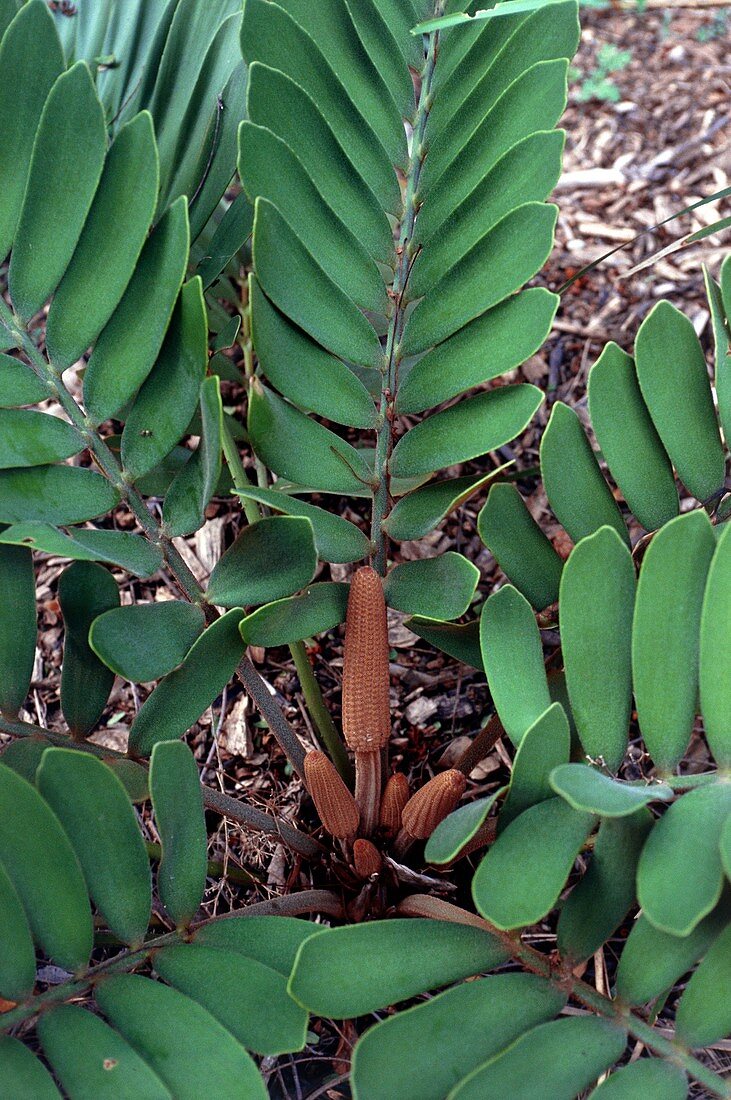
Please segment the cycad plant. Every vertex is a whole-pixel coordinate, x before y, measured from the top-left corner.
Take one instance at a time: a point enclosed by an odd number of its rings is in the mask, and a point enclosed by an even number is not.
[[[509,586],[485,603],[481,624],[452,625],[472,604],[479,571],[458,553],[392,565],[392,543],[421,538],[497,473],[435,478],[439,471],[488,454],[519,435],[543,399],[534,387],[501,379],[540,347],[559,301],[543,288],[524,289],[550,251],[556,209],[544,202],[560,172],[566,69],[579,35],[575,4],[519,0],[487,11],[419,0],[271,0],[53,5],[0,4],[0,162],[10,165],[0,201],[0,251],[9,255],[0,374],[0,729],[13,739],[0,764],[0,994],[3,1004],[0,1066],[13,1096],[263,1096],[252,1058],[303,1049],[308,1013],[353,1019],[405,1004],[361,1036],[352,1059],[355,1096],[576,1096],[624,1058],[628,1033],[657,1055],[618,1070],[596,1092],[683,1097],[688,1074],[714,1095],[729,1095],[725,1083],[689,1052],[729,1031],[725,998],[713,995],[728,964],[723,865],[728,865],[723,646],[728,635],[728,548],[701,513],[667,523],[647,550],[635,602],[633,560],[605,506],[586,530],[568,526],[600,493],[587,443],[572,443],[580,476],[548,470],[554,420],[543,443],[547,490],[578,545],[564,571],[501,482],[493,488],[481,524],[506,540],[500,564],[540,610],[562,600],[566,691],[552,704],[534,612]],[[417,616],[414,629],[485,667],[498,714],[462,758],[417,790],[390,767],[387,605]],[[297,825],[200,783],[183,737],[235,676],[250,695],[311,797],[323,828],[312,831],[307,802]],[[207,921],[200,910],[206,868],[204,808],[277,839],[308,867],[314,886]],[[678,387],[689,370],[694,460],[681,464],[682,433],[667,427],[667,378],[642,381],[631,440],[650,416],[670,459],[654,454],[651,476],[670,463],[711,512],[721,500],[723,452],[710,446],[708,401],[685,328]],[[65,636],[59,699],[68,734],[20,719],[32,677],[36,631],[33,552],[71,559],[57,586]],[[309,753],[246,655],[246,645],[290,645],[320,743]],[[176,540],[201,528],[210,501],[240,497],[244,515],[205,587],[191,574]],[[346,617],[342,720],[347,752],[314,678],[302,641]],[[667,574],[687,558],[687,619],[668,657],[679,689],[663,704],[653,662],[655,612],[667,606]],[[157,683],[135,715],[125,755],[91,744],[117,674],[132,684]],[[698,649],[705,728],[718,764],[691,793],[675,772],[694,712]],[[504,731],[516,749],[508,789],[459,807],[473,767]],[[578,976],[633,909],[637,885],[642,906],[610,997]],[[634,686],[643,734],[664,782],[618,781]],[[161,569],[180,599],[121,605],[118,573],[147,578]],[[625,376],[605,386],[606,456],[617,479],[628,400],[616,400]],[[705,953],[679,1007],[676,1043],[651,1026],[666,992]],[[551,919],[566,884],[555,956],[536,950],[519,931]],[[369,516],[365,530],[323,505],[328,496],[351,496]],[[314,579],[322,565],[364,562],[350,583]],[[231,382],[246,390],[246,428],[221,399]],[[679,891],[674,881],[692,841],[699,880]],[[719,347],[727,347],[722,283],[711,287]],[[670,519],[666,475],[660,505],[644,514],[656,528]],[[668,318],[660,314],[646,344],[657,360]],[[597,676],[608,701],[606,730],[597,717]],[[221,204],[237,159],[242,191]],[[468,856],[488,847],[470,889]],[[341,925],[330,928],[295,918],[305,913]],[[139,530],[115,524],[124,507]],[[628,674],[627,638],[639,654]],[[440,997],[405,1005],[443,985]],[[616,348],[604,360],[627,368]]]

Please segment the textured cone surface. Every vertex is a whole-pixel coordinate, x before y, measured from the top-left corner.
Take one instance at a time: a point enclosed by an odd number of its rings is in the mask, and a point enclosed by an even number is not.
[[[436,776],[412,796],[404,808],[402,815],[402,827],[415,839],[427,839],[442,820],[457,807],[466,786],[466,778],[461,772],[451,769]]]
[[[379,824],[385,831],[395,834],[400,830],[402,823],[402,812],[409,800],[410,795],[408,782],[405,775],[401,773],[395,773],[389,777],[385,786],[380,807]]]
[[[357,752],[375,751],[387,743],[390,731],[389,670],[389,653],[385,599],[380,576],[371,567],[362,567],[356,571],[351,583],[346,621],[342,700],[343,733],[350,748]]]
[[[357,875],[362,879],[368,879],[373,875],[379,873],[382,867],[382,857],[377,848],[368,839],[357,839],[353,846],[353,862]]]
[[[349,839],[356,835],[359,823],[359,813],[354,798],[328,757],[317,750],[306,755],[304,765],[305,780],[323,826],[330,834],[340,839]]]

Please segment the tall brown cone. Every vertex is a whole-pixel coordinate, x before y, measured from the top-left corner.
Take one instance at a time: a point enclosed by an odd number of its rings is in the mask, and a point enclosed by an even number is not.
[[[351,583],[346,622],[342,698],[342,720],[344,737],[349,747],[357,753],[377,751],[387,743],[390,732],[389,668],[389,652],[385,601],[381,578],[373,568],[366,566],[357,569]]]

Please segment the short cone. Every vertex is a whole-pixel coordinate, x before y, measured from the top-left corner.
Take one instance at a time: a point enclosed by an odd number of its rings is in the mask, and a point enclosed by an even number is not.
[[[351,839],[356,835],[359,824],[359,813],[354,797],[328,757],[320,751],[312,751],[304,759],[304,776],[307,787],[311,795],[323,826],[334,837],[345,840]]]
[[[427,839],[441,821],[456,808],[464,792],[466,785],[466,777],[457,769],[451,769],[435,776],[409,799],[402,813],[402,826],[414,839]]]

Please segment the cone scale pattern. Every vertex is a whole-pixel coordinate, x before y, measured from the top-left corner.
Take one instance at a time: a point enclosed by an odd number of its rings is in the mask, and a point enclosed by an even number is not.
[[[385,599],[381,578],[372,567],[362,567],[356,571],[351,583],[346,622],[342,700],[342,720],[344,737],[349,747],[356,753],[379,751],[387,742],[390,732],[389,653]]]

